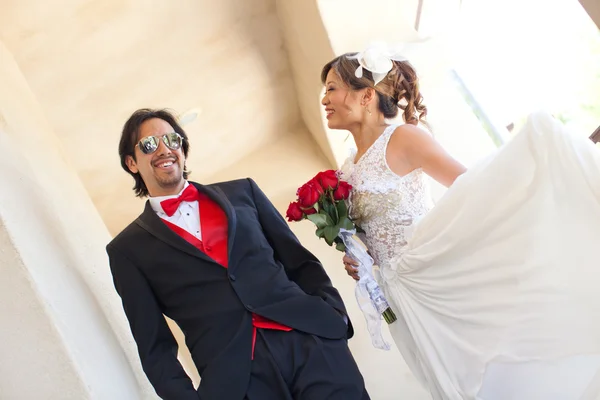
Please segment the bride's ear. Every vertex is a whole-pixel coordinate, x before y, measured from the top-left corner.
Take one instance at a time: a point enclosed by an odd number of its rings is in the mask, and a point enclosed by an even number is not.
[[[361,105],[365,106],[373,102],[375,95],[376,91],[372,88],[366,88],[363,93],[362,96],[361,101]]]

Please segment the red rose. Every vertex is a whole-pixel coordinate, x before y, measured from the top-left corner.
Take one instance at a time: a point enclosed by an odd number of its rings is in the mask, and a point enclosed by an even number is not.
[[[286,213],[286,216],[289,222],[298,221],[302,220],[304,215],[302,211],[298,202],[291,202]]]
[[[306,208],[310,208],[314,206],[318,202],[319,198],[322,193],[322,189],[316,185],[311,181],[302,186],[298,191],[298,202],[301,207]]]
[[[337,187],[339,180],[337,174],[335,170],[329,170],[323,171],[318,173],[314,178],[325,190],[330,189],[334,189]]]
[[[344,181],[340,181],[338,186],[335,190],[333,194],[335,200],[344,200],[348,198],[352,187],[351,185]]]
[[[319,194],[320,195],[324,194],[324,189],[319,181],[315,178],[314,178],[309,181],[309,182],[313,187]]]
[[[303,212],[307,215],[309,215],[317,213],[317,211],[313,206],[312,208],[306,209],[303,210]]]

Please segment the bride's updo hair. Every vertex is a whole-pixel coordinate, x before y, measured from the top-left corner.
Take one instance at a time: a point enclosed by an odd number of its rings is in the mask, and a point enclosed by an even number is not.
[[[358,53],[347,53],[332,60],[323,67],[321,74],[321,82],[325,85],[328,73],[333,69],[345,84],[354,90],[360,90],[366,88],[373,88],[378,96],[379,109],[385,118],[391,119],[397,117],[399,109],[403,109],[403,119],[406,123],[416,125],[424,120],[427,114],[427,108],[423,103],[423,97],[420,92],[418,77],[415,70],[408,61],[392,61],[394,67],[375,87],[373,77],[371,72],[363,68],[363,75],[360,79],[355,76],[355,72],[359,65],[358,60],[347,57],[354,56]]]

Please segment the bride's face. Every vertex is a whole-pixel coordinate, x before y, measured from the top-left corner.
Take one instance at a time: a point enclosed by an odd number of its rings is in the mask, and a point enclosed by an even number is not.
[[[325,86],[325,93],[322,101],[327,115],[328,125],[329,129],[347,129],[354,124],[360,123],[361,119],[359,94],[355,91],[351,90],[340,78],[335,70],[331,69],[328,74]]]

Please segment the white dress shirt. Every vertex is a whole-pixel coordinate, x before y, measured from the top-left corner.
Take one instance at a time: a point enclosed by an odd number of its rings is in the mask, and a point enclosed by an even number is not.
[[[175,198],[177,198],[190,184],[186,181],[181,192],[176,195],[153,197],[149,197],[150,204],[152,208],[160,218],[178,226],[194,236],[198,239],[202,240],[200,220],[199,207],[198,201],[189,202],[185,201],[181,202],[176,212],[172,216],[168,216],[164,211],[160,203],[165,200]]]

